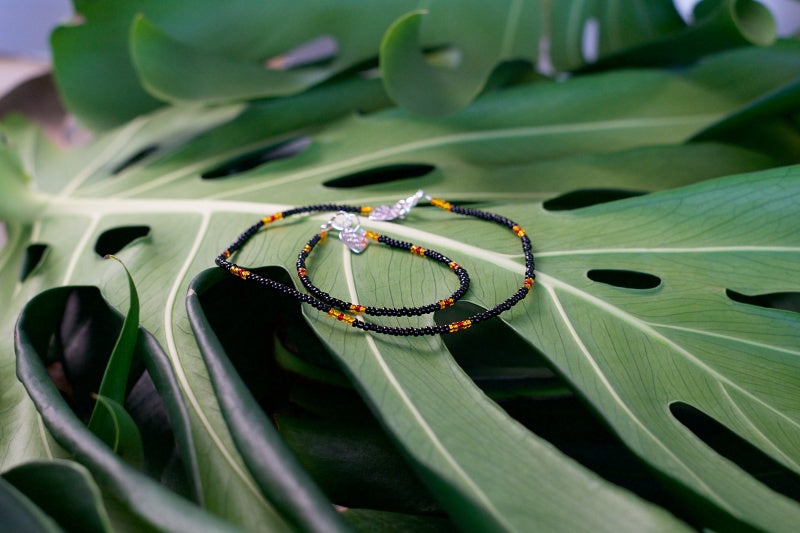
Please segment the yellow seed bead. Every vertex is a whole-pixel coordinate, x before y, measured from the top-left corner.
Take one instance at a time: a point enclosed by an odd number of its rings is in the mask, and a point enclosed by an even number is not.
[[[365,236],[369,239],[376,241],[378,241],[380,234],[367,230]]]
[[[452,207],[450,203],[444,200],[436,198],[432,198],[430,202],[433,206],[449,211],[450,211]]]
[[[454,305],[455,301],[452,297],[444,300],[439,301],[438,304],[440,308],[440,309],[444,309]]]
[[[223,254],[222,254],[226,259],[231,257],[231,253],[228,249],[224,250]]]
[[[262,223],[264,224],[268,224],[277,220],[278,220],[282,219],[283,215],[281,211],[277,213],[273,214],[262,218]]]
[[[363,215],[368,215],[373,211],[373,207],[369,206],[362,206],[360,210],[360,213]]]
[[[449,263],[449,267],[454,270],[458,268],[459,268],[460,264],[459,266],[455,261],[453,261]]]
[[[303,249],[306,253],[310,253],[312,249],[310,245],[306,244]]]

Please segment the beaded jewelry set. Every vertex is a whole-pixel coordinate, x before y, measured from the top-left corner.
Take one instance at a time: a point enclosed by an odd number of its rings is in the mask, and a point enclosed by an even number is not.
[[[377,207],[330,204],[320,204],[298,207],[264,217],[244,231],[235,241],[216,258],[216,264],[230,273],[245,280],[252,281],[289,295],[324,312],[329,316],[356,328],[377,333],[399,336],[437,335],[457,332],[494,317],[509,309],[527,296],[533,285],[535,277],[532,245],[525,231],[517,224],[506,217],[480,210],[453,205],[446,201],[430,197],[421,191],[390,206],[382,205]],[[450,307],[467,293],[470,282],[470,276],[463,267],[441,253],[360,228],[358,214],[368,216],[369,220],[386,221],[405,217],[422,199],[443,210],[496,223],[509,229],[520,239],[525,259],[524,281],[520,288],[508,298],[491,309],[476,314],[466,319],[447,324],[421,327],[401,327],[385,326],[361,320],[357,315],[384,316],[419,316]],[[316,245],[325,241],[330,230],[338,232],[340,239],[355,253],[360,253],[373,241],[439,262],[450,268],[460,281],[459,288],[448,297],[423,306],[394,308],[367,306],[344,301],[334,297],[314,285],[309,278],[306,261]],[[336,213],[303,247],[296,262],[297,274],[308,293],[301,292],[292,287],[259,275],[229,261],[232,255],[244,246],[247,241],[264,226],[293,215],[327,211]]]

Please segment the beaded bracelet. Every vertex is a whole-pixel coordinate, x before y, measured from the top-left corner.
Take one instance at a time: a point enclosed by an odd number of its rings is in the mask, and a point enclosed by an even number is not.
[[[305,245],[298,256],[296,265],[299,278],[308,291],[316,298],[338,309],[375,316],[419,316],[450,307],[464,295],[469,287],[470,279],[466,270],[460,265],[441,253],[370,231],[364,231],[362,235],[356,215],[341,211],[323,226],[321,231],[313,236]],[[306,260],[317,244],[325,241],[330,228],[339,231],[340,239],[347,243],[356,254],[361,252],[362,238],[379,242],[390,247],[409,251],[413,254],[432,259],[446,265],[459,277],[460,287],[449,297],[427,305],[416,307],[402,307],[398,308],[366,306],[344,301],[332,296],[314,285],[308,275]],[[354,247],[353,242],[357,243]]]
[[[225,250],[215,259],[216,265],[245,280],[250,280],[289,295],[322,311],[329,316],[358,329],[396,336],[415,336],[444,334],[457,332],[494,317],[509,309],[526,297],[531,290],[535,280],[534,261],[531,243],[525,231],[513,221],[503,216],[475,209],[457,206],[443,200],[429,197],[419,190],[415,195],[389,206],[370,207],[329,204],[319,204],[299,207],[264,217],[247,229]],[[264,226],[296,214],[329,211],[367,215],[372,220],[391,220],[404,217],[423,197],[434,206],[449,212],[493,222],[508,228],[520,239],[525,259],[525,272],[522,286],[508,298],[491,309],[475,314],[464,320],[441,325],[418,327],[404,327],[385,326],[363,321],[348,313],[340,310],[315,296],[300,292],[291,287],[259,275],[228,261],[252,236]],[[352,232],[340,231],[340,238],[357,253],[364,249],[367,242],[367,232],[359,228]],[[391,246],[408,250],[418,255],[424,255],[427,250],[401,241],[392,241]],[[348,310],[359,313],[363,312],[357,304],[348,304],[355,307]]]

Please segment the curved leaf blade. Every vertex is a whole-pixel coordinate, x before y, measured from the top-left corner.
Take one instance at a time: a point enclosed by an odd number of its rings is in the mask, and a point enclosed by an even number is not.
[[[98,394],[108,400],[112,401],[121,406],[125,399],[127,390],[129,373],[139,329],[139,302],[138,293],[132,277],[127,268],[117,257],[110,255],[106,259],[113,259],[121,264],[125,272],[128,283],[129,305],[128,312],[125,316],[120,333],[109,360]]]
[[[61,530],[56,523],[24,495],[4,479],[0,478],[0,510],[3,516],[4,525],[16,531],[22,531],[56,533]]]
[[[90,424],[89,429],[105,442],[113,451],[129,464],[136,468],[140,468],[143,462],[144,452],[140,433],[135,422],[127,412],[122,405],[110,398],[100,395],[96,395],[97,405],[92,417],[95,425]]]
[[[273,424],[253,397],[237,374],[209,323],[199,301],[199,297],[212,282],[219,280],[223,272],[216,270],[202,272],[190,285],[186,303],[188,318],[209,373],[210,378],[236,445],[264,495],[271,500],[295,528],[311,531],[348,531],[347,527],[280,437]]]
[[[59,460],[58,461],[26,463],[3,473],[2,478],[9,482],[34,502],[62,527],[67,530],[79,529],[91,533],[107,532],[112,530],[109,518],[104,507],[100,490],[86,469],[74,462]]]
[[[68,286],[50,289],[34,297],[25,307],[17,323],[14,339],[17,354],[16,367],[20,382],[29,395],[29,402],[38,410],[42,425],[39,438],[45,439],[45,429],[67,451],[90,471],[115,507],[115,511],[134,518],[137,524],[172,530],[195,528],[200,530],[233,531],[237,529],[167,489],[154,480],[126,464],[86,427],[67,404],[44,364],[51,332],[61,319],[68,297],[77,288]],[[144,345],[152,342],[147,332],[141,332],[140,342]],[[275,519],[276,528],[282,523]]]

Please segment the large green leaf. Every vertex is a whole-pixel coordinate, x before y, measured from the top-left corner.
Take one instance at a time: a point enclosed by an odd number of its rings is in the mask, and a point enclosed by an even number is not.
[[[463,0],[459,2],[417,2],[406,0],[386,0],[377,5],[365,6],[363,2],[275,1],[267,3],[251,0],[195,2],[190,11],[179,3],[166,3],[155,0],[130,0],[123,2],[75,2],[83,23],[61,27],[53,33],[55,76],[68,107],[91,127],[102,129],[118,125],[160,105],[159,100],[221,102],[297,93],[346,70],[376,61],[385,31],[402,15],[424,5],[430,12],[421,35],[401,47],[390,31],[381,61],[392,92],[412,108],[433,110],[440,113],[463,106],[479,92],[497,63],[507,59],[537,60],[541,38],[549,35],[554,63],[559,70],[582,64],[583,27],[591,18],[600,21],[599,49],[602,55],[681,30],[685,26],[669,0],[629,2],[603,6],[601,2],[561,1],[552,8],[539,2],[506,1],[499,5]],[[436,72],[420,57],[421,49],[445,45],[457,48],[461,65],[454,71]],[[329,42],[328,55],[309,64],[293,65],[296,51],[321,40]],[[418,55],[416,75],[403,83],[407,69],[394,68],[399,51],[405,60]],[[412,81],[428,88],[428,98],[409,98],[404,89],[395,92],[394,88]],[[435,77],[452,77],[444,94],[433,92]],[[433,107],[425,103],[441,102],[444,107]],[[292,24],[278,24],[277,20],[289,20]]]
[[[583,157],[562,164],[584,166],[583,172],[602,173],[605,187],[646,189],[672,186],[694,180],[688,174],[665,172],[660,180],[650,180],[643,187],[625,177],[631,175],[611,159],[600,160],[592,154],[684,142],[754,99],[800,75],[800,47],[794,42],[770,49],[725,54],[701,64],[681,76],[657,71],[618,72],[578,78],[562,84],[551,82],[520,86],[492,92],[464,111],[442,120],[415,117],[399,110],[349,117],[315,135],[307,126],[314,117],[337,117],[363,95],[372,95],[370,82],[332,84],[310,93],[248,108],[232,126],[216,129],[179,148],[119,176],[78,190],[76,194],[94,196],[183,198],[199,196],[234,200],[271,199],[278,189],[281,200],[299,204],[311,197],[351,199],[350,186],[375,183],[371,191],[380,192],[426,186],[449,179],[458,186],[440,190],[464,197],[477,190],[482,197],[487,179],[492,180],[491,194],[504,193],[516,198],[532,176],[539,176],[540,190],[549,193],[575,188],[585,177],[580,175],[577,182],[550,160],[579,155]],[[201,175],[240,155],[311,134],[312,143],[295,157],[264,164],[238,175],[235,185],[224,179],[204,180],[202,188],[193,186]],[[387,168],[399,164],[425,164],[434,167],[429,174],[399,183],[380,184]],[[767,74],[756,77],[750,72],[765,64],[772,66]],[[657,158],[641,157],[642,164],[654,166],[664,163]],[[337,109],[320,116],[319,112],[332,102],[340,102]],[[682,159],[689,164],[705,164],[703,158]],[[175,122],[175,115],[168,114],[160,121]],[[94,173],[91,180],[102,180],[103,171]],[[345,176],[355,176],[354,180],[336,181]],[[402,170],[394,178],[412,175]],[[309,111],[298,115],[297,105]]]
[[[196,498],[200,504],[204,495],[198,494],[202,470],[198,473],[197,451],[189,429],[182,397],[161,347],[147,332],[139,330],[134,355],[138,372],[133,373],[125,411],[118,405],[107,406],[113,418],[124,417],[121,428],[114,432],[121,444],[104,442],[86,427],[92,408],[81,407],[99,384],[99,374],[93,385],[90,376],[104,370],[110,347],[122,322],[104,303],[97,287],[54,287],[41,293],[25,305],[14,331],[17,375],[40,414],[43,427],[59,446],[43,441],[48,458],[71,458],[83,464],[104,491],[104,502],[117,525],[134,524],[147,529],[225,531],[237,530],[174,493]],[[169,422],[159,424],[158,398],[163,401]],[[143,450],[140,441],[136,450],[132,444],[141,436],[148,446]],[[103,343],[104,330],[110,330],[111,343]],[[283,525],[278,517],[271,517],[274,529]],[[179,449],[173,450],[173,441],[178,441]],[[135,440],[125,433],[137,433]]]
[[[3,478],[33,501],[63,528],[68,531],[83,531],[95,533],[111,531],[111,525],[102,501],[100,491],[86,470],[73,462],[57,460],[26,463],[4,473]]]
[[[763,155],[721,144],[680,144],[797,75],[797,50],[789,45],[751,55],[728,55],[682,75],[651,71],[616,73],[496,90],[447,120],[422,119],[394,109],[319,124],[310,115],[337,96],[337,84],[290,99],[206,111],[190,108],[165,110],[109,133],[83,149],[62,154],[45,145],[30,128],[14,122],[5,135],[21,158],[0,175],[0,184],[26,218],[9,209],[9,241],[0,256],[0,289],[10,303],[4,311],[0,364],[2,469],[48,455],[52,443],[28,397],[15,380],[10,331],[21,307],[49,287],[97,284],[111,303],[123,308],[128,292],[123,279],[108,272],[92,249],[101,234],[116,227],[148,225],[151,236],[131,242],[118,253],[140,282],[142,323],[165,350],[187,402],[206,506],[250,530],[268,523],[280,528],[281,507],[258,488],[229,432],[200,353],[184,303],[189,284],[239,232],[260,217],[287,205],[337,200],[374,203],[396,200],[419,186],[444,197],[484,202],[529,228],[538,256],[539,287],[528,301],[503,318],[532,346],[539,348],[636,453],[703,505],[687,512],[698,523],[720,528],[733,523],[786,531],[799,518],[797,504],[767,488],[703,444],[669,414],[669,403],[677,400],[705,411],[791,470],[797,465],[794,350],[797,315],[730,301],[724,289],[746,294],[796,291],[796,220],[789,210],[798,193],[798,169],[724,179],[578,211],[547,211],[541,201],[578,189],[622,189],[644,193],[774,164]],[[589,472],[525,429],[489,400],[454,362],[440,339],[385,339],[361,334],[309,311],[307,319],[336,355],[376,414],[456,522],[466,527],[488,526],[524,530],[534,522],[546,529],[680,529],[683,525],[667,513]],[[489,308],[519,284],[522,267],[516,240],[498,229],[420,208],[404,223],[374,223],[379,230],[439,249],[462,262],[475,277],[469,300]],[[450,282],[440,271],[378,247],[354,259],[333,242],[318,251],[314,271],[317,283],[363,301],[403,303],[430,299]],[[242,264],[292,267],[299,248],[325,217],[320,215],[273,226],[242,252]],[[589,269],[638,270],[661,277],[663,285],[648,291],[613,288],[585,277]],[[312,142],[302,153],[236,174],[243,156],[307,135]],[[20,280],[17,270],[31,242],[48,246],[46,255]],[[757,79],[745,67],[769,60],[784,67]],[[22,186],[27,171],[48,195],[41,199]],[[212,179],[200,177],[229,163],[234,175]],[[367,89],[327,118],[355,108]],[[41,212],[24,208],[28,197],[43,202]],[[157,151],[136,162],[131,157],[152,145]],[[420,176],[421,164],[436,170]]]
[[[17,531],[36,533],[42,532],[55,533],[61,531],[58,524],[11,484],[0,478],[0,509],[2,513],[4,526]]]

